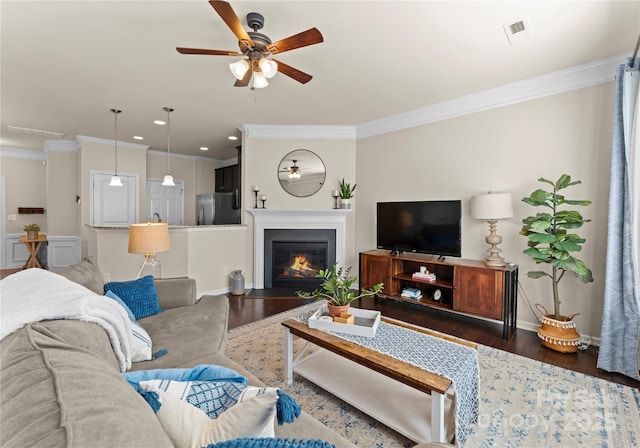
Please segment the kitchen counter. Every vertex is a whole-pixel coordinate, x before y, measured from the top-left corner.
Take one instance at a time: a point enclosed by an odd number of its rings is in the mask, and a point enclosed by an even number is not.
[[[188,277],[196,279],[199,294],[219,294],[230,290],[229,273],[235,270],[245,271],[250,267],[246,264],[248,239],[247,232],[247,225],[238,224],[229,225],[169,226],[169,232],[171,248],[167,251],[157,254],[156,258],[161,262],[163,278]],[[87,255],[96,262],[109,281],[129,280],[135,277],[144,258],[144,255],[128,253],[129,226],[86,226],[88,232]]]

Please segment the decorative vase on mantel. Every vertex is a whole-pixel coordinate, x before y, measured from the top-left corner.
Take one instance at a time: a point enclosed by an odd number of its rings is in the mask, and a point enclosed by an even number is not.
[[[351,208],[350,199],[340,199],[340,208],[343,209],[349,209]]]
[[[541,320],[542,324],[538,329],[537,334],[540,339],[543,346],[562,353],[575,353],[578,349],[578,344],[580,336],[577,331],[575,323],[572,319],[580,313],[576,313],[569,316],[559,316],[559,319],[556,319],[554,314],[547,311],[545,307],[540,304],[534,304],[542,314]]]
[[[342,305],[334,305],[329,301],[328,300],[327,305],[327,306],[329,313],[331,317],[338,317],[343,313],[348,313],[350,306],[350,304]]]

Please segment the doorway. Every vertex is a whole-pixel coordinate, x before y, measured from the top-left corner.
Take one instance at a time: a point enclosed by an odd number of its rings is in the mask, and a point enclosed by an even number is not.
[[[160,220],[166,222],[170,225],[183,225],[184,219],[184,181],[175,180],[175,186],[171,187],[166,186],[162,186],[162,181],[151,179],[147,181],[147,216],[150,221]]]

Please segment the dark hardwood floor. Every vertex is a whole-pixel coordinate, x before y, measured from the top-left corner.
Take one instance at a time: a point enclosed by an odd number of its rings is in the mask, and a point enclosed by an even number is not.
[[[502,324],[475,319],[404,302],[369,298],[365,298],[361,302],[357,301],[352,304],[359,308],[378,310],[385,316],[407,322],[481,344],[503,350],[533,359],[636,388],[640,388],[640,382],[620,374],[610,373],[597,368],[597,347],[593,346],[586,350],[573,354],[562,354],[542,346],[535,332],[519,329],[515,330],[508,340],[502,339]],[[250,290],[247,295],[239,296],[229,295],[230,305],[229,327],[232,328],[292,309],[313,301],[295,297],[293,293],[286,290]]]

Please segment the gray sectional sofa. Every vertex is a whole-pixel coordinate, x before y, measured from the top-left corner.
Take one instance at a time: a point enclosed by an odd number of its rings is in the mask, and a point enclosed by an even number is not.
[[[107,334],[100,325],[78,320],[46,320],[31,323],[5,337],[0,344],[0,445],[5,448],[16,447],[173,447],[150,406],[123,378]],[[247,377],[251,385],[263,385],[256,377],[225,356],[229,304],[227,296],[205,296],[197,301],[195,280],[183,278],[156,280],[155,285],[163,312],[138,321],[151,336],[154,351],[166,347],[167,354],[154,360],[133,363],[131,370],[189,367],[204,364],[212,364],[226,366]],[[304,412],[293,423],[275,427],[277,437],[318,439],[346,448],[354,445]],[[84,261],[60,273],[66,277],[102,295],[102,276],[98,268],[90,262]]]

